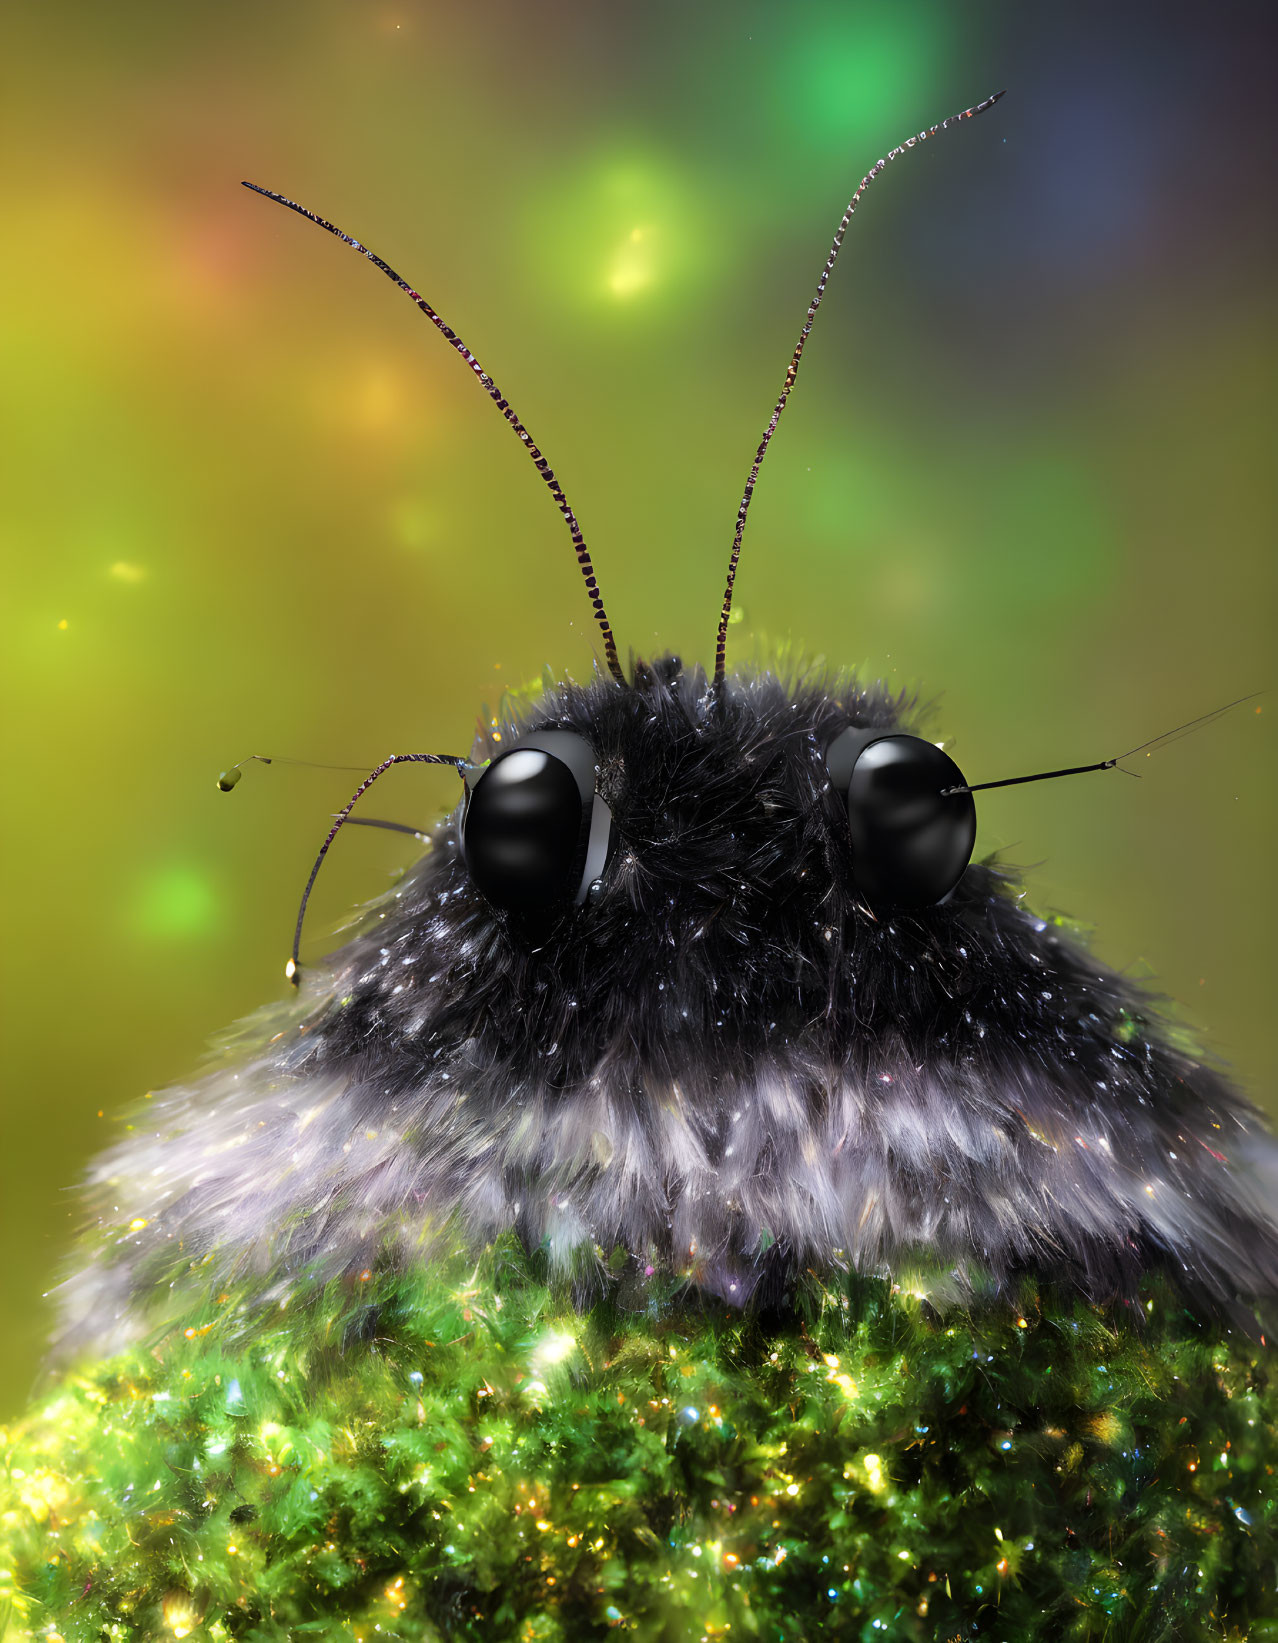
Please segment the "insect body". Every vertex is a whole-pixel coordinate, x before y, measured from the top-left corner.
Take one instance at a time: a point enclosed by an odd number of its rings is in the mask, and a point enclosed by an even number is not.
[[[998,867],[971,863],[978,789],[921,734],[909,700],[841,674],[727,671],[727,623],[749,502],[850,216],[884,159],[862,181],[841,223],[739,509],[712,672],[666,656],[624,673],[579,525],[553,472],[495,384],[427,302],[359,242],[284,200],[363,253],[410,295],[465,360],[528,449],[566,522],[603,638],[607,668],[586,684],[560,683],[508,715],[469,755],[394,754],[366,778],[327,836],[302,898],[357,799],[397,762],[450,764],[464,783],[459,807],[365,929],[313,974],[298,972],[301,914],[289,970],[299,997],[263,1013],[254,1047],[192,1085],[150,1100],[136,1134],[102,1155],[88,1181],[101,1247],[57,1291],[65,1324],[55,1350],[108,1352],[142,1334],[160,1297],[195,1264],[204,1281],[258,1273],[265,1304],[287,1299],[299,1284],[423,1259],[459,1226],[477,1245],[512,1228],[590,1291],[618,1276],[602,1255],[623,1248],[627,1293],[672,1270],[729,1302],[783,1304],[790,1274],[808,1265],[894,1272],[920,1255],[949,1269],[960,1294],[1000,1287],[1026,1266],[1101,1298],[1129,1295],[1146,1265],[1166,1264],[1191,1294],[1247,1324],[1278,1295],[1277,1146],[1246,1099],[1168,1040],[1145,996],[1021,904]]]

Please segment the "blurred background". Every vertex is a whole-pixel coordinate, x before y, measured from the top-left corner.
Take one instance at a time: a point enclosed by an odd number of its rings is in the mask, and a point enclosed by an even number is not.
[[[218,770],[254,751],[369,768],[392,750],[468,751],[477,713],[546,668],[587,676],[597,636],[563,525],[526,455],[445,342],[373,268],[311,225],[237,186],[246,177],[295,197],[368,243],[422,290],[491,371],[553,463],[582,522],[622,650],[710,659],[736,505],[836,223],[862,171],[902,138],[1006,85],[999,107],[894,163],[859,208],[749,515],[729,659],[745,664],[785,641],[938,699],[935,728],[973,781],[1104,758],[1252,690],[1271,691],[1147,762],[1139,783],[1108,773],[988,795],[978,844],[1026,868],[1031,903],[1088,921],[1097,953],[1170,996],[1259,1104],[1278,1115],[1274,1034],[1275,611],[1273,10],[1265,5],[1158,7],[793,3],[446,5],[429,0],[232,4],[59,5],[8,12],[3,297],[5,903],[0,1418],[22,1406],[52,1317],[44,1299],[76,1225],[74,1186],[126,1102],[194,1070],[207,1036],[280,993],[299,893],[320,838],[359,777],[340,771],[251,766],[233,797],[215,791]],[[311,905],[310,956],[413,855],[412,841],[360,829],[342,836]],[[411,769],[386,779],[374,813],[429,823],[457,797],[447,773]]]

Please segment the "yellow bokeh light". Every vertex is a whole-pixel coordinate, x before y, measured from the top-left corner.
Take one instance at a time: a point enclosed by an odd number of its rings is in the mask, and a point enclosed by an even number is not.
[[[608,286],[613,295],[623,299],[631,297],[653,285],[657,270],[653,242],[653,231],[649,226],[633,226],[614,256],[608,277]]]
[[[535,1370],[539,1373],[546,1368],[563,1362],[576,1350],[577,1342],[570,1333],[550,1332],[540,1338],[532,1352],[532,1363]]]

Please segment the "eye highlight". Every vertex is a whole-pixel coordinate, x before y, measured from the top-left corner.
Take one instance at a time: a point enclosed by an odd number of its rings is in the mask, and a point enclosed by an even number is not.
[[[908,907],[935,905],[954,889],[970,861],[976,834],[975,806],[960,769],[941,749],[919,737],[849,727],[827,749],[826,760],[831,781],[846,801],[851,841],[853,883],[872,900]]]
[[[525,913],[543,911],[562,904],[580,905],[606,863],[611,834],[611,812],[595,790],[595,756],[587,741],[572,732],[556,731],[528,735],[496,757],[468,786],[460,832],[462,851],[471,879],[487,900],[502,910]]]

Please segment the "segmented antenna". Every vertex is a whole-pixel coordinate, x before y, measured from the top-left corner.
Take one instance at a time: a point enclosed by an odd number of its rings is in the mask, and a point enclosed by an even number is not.
[[[619,663],[615,641],[598,587],[591,559],[575,515],[552,469],[509,403],[463,341],[444,321],[428,302],[382,259],[357,240],[301,205],[277,193],[245,180],[243,185],[305,217],[365,256],[401,289],[406,293],[465,361],[527,450],[543,480],[550,490],[559,511],[568,527],[596,620],[603,635],[606,660],[613,677],[624,686],[627,681]]]
[[[746,518],[760,466],[796,378],[802,353],[827,282],[851,219],[863,193],[890,161],[922,142],[951,126],[980,114],[994,105],[1005,93],[1000,92],[910,138],[878,161],[864,177],[850,200],[837,230],[786,374],[784,385],[755,456],[739,508],[716,644],[714,683],[716,690],[725,678],[726,641],[734,586]]]
[[[461,775],[469,761],[457,756],[415,753],[390,756],[366,776],[341,812],[337,814],[313,865],[302,896],[296,924],[291,956],[286,966],[286,978],[296,986],[298,982],[300,945],[304,921],[310,894],[326,855],[337,833],[349,818],[352,808],[365,791],[387,770],[397,764],[412,762],[452,766]]]

